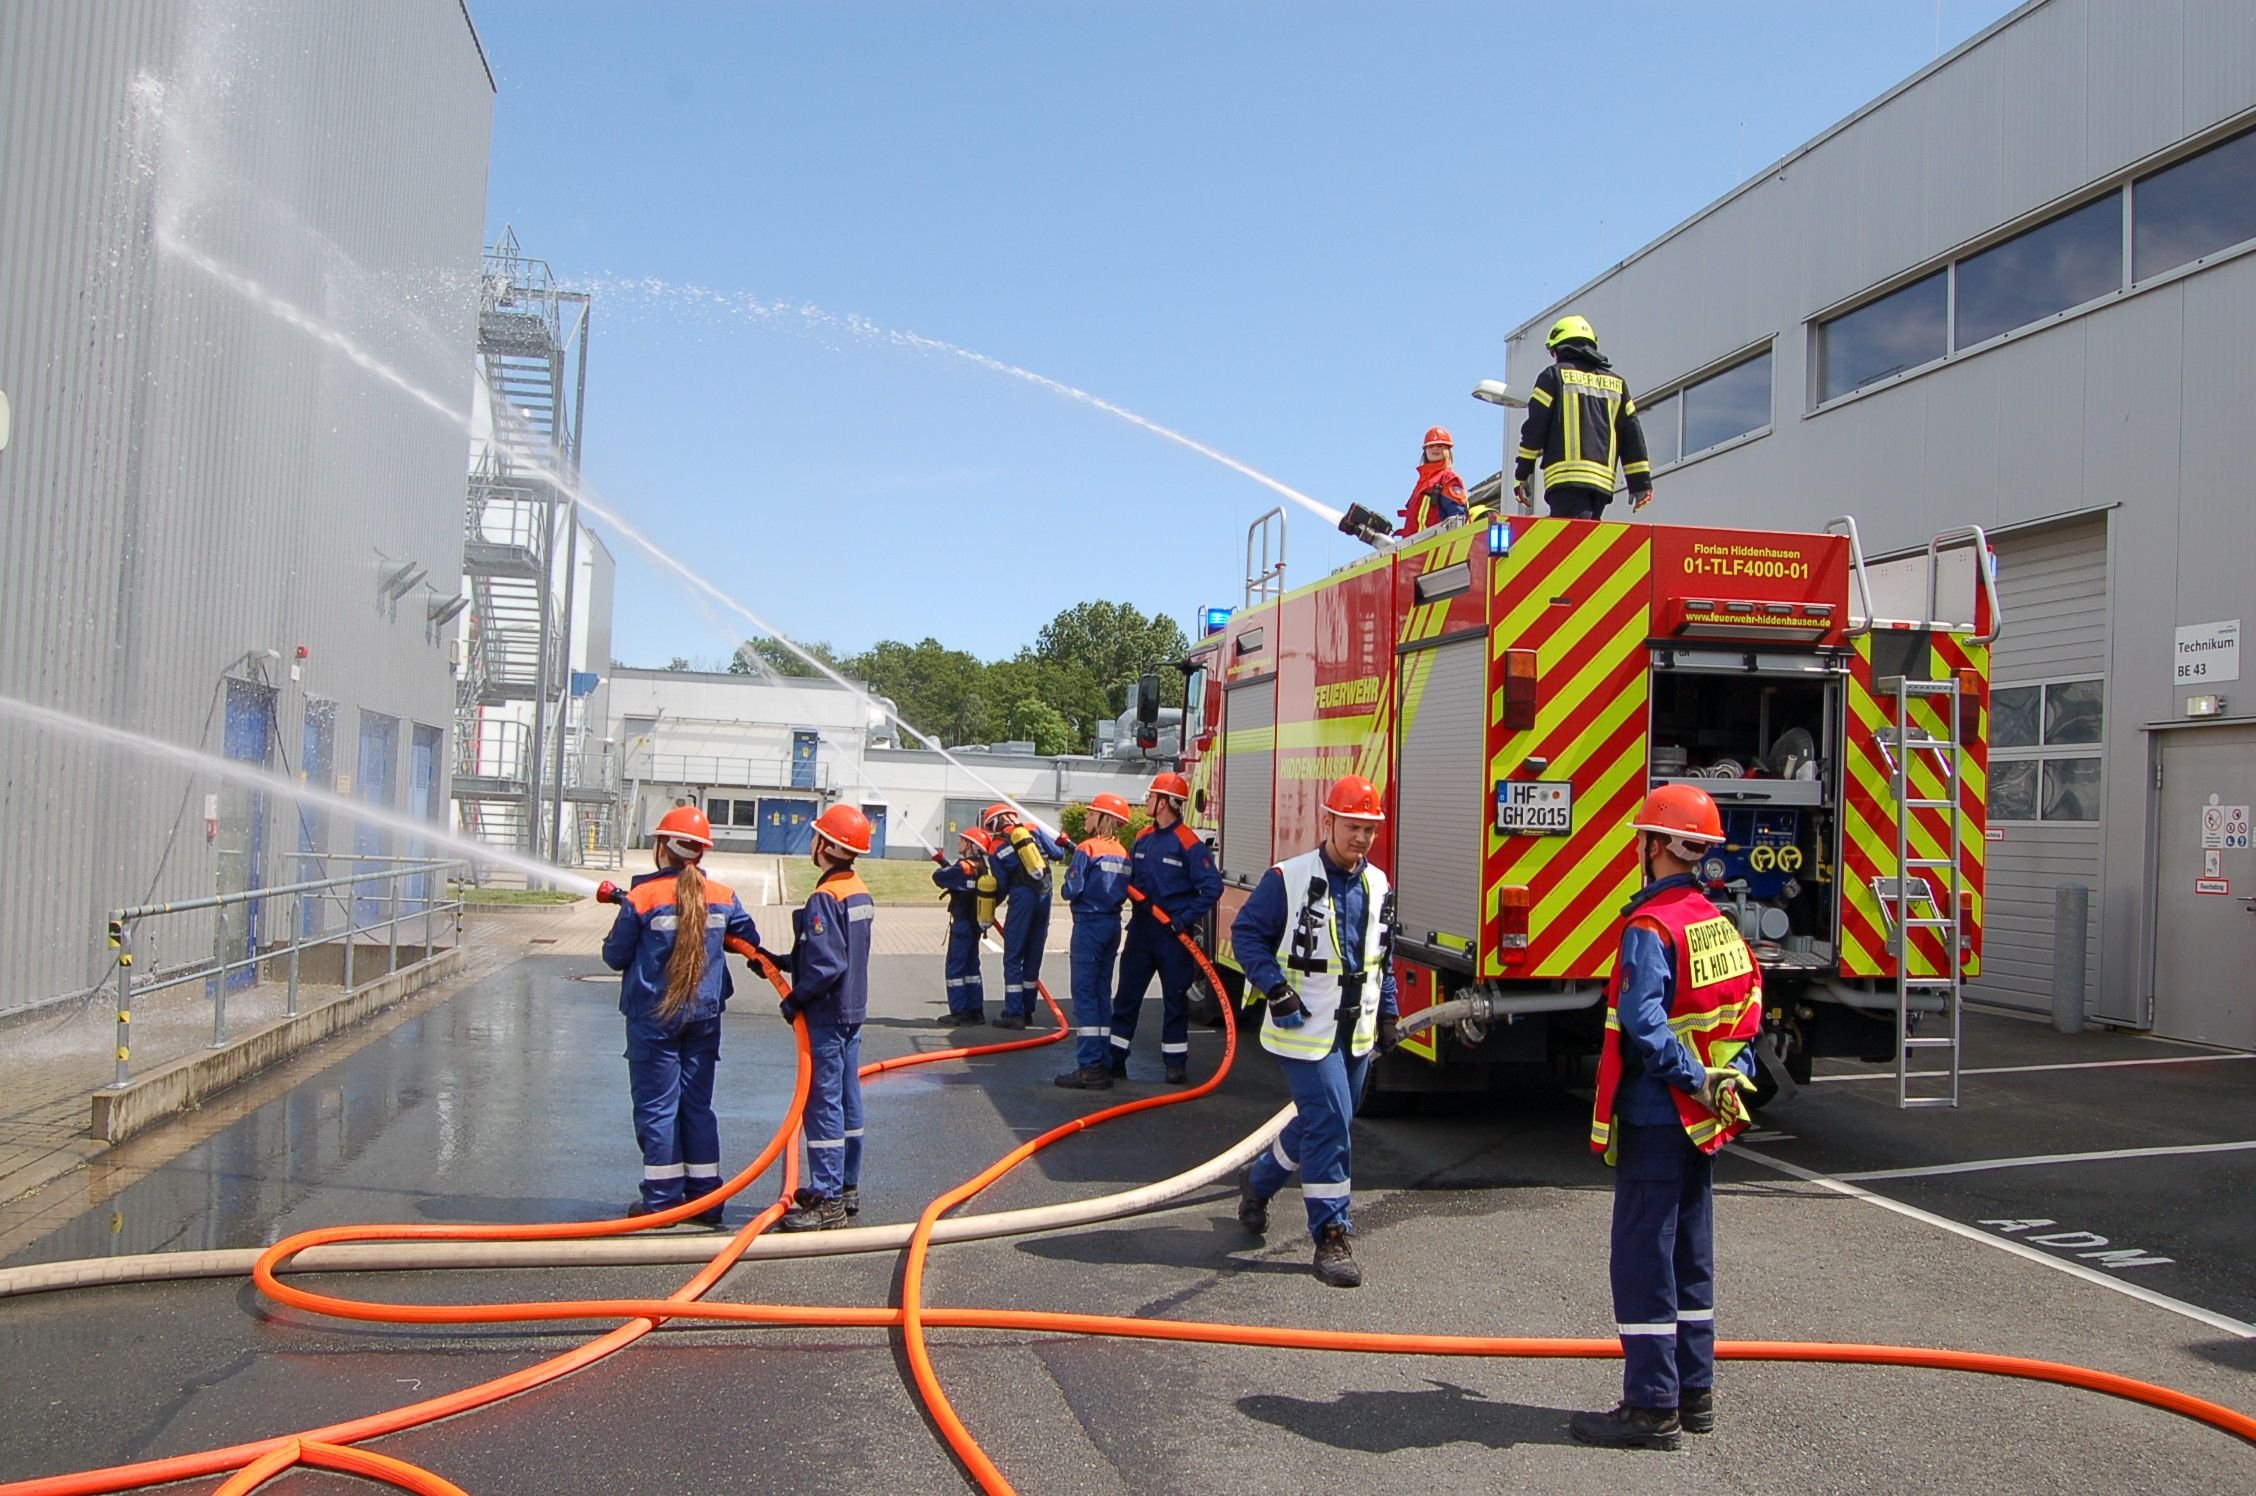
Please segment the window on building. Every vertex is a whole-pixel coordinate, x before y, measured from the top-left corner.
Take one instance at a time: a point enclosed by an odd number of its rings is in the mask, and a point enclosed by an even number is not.
[[[1681,412],[1679,397],[1673,393],[1639,407],[1638,418],[1647,442],[1651,464],[1656,469],[1678,461],[1682,452],[1679,427]]]
[[[730,824],[730,801],[716,797],[712,799],[707,809],[709,823],[716,828]]]
[[[2256,131],[2250,131],[2136,181],[2132,190],[2134,279],[2147,279],[2256,237]]]
[[[754,800],[739,800],[733,802],[735,809],[734,824],[743,827],[756,827],[758,823],[758,802]]]
[[[1956,263],[1955,348],[1965,348],[2121,289],[2121,250],[2122,228],[2120,193],[2110,193]]]
[[[1995,687],[1991,698],[1991,751],[1988,812],[1994,822],[2097,822],[2101,808],[2101,758],[2093,750],[2102,738],[2103,684],[2098,678]]]
[[[1889,376],[1944,357],[1948,353],[1947,270],[1941,270],[1819,325],[1819,400],[1829,400]]]
[[[1687,456],[1769,427],[1772,419],[1772,360],[1768,348],[1756,356],[1687,387],[1682,394],[1682,450]]]

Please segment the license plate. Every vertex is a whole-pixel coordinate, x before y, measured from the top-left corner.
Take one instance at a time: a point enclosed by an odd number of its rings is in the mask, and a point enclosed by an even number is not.
[[[1512,835],[1569,835],[1573,829],[1573,787],[1570,781],[1506,780],[1497,782],[1495,828],[1498,833]]]

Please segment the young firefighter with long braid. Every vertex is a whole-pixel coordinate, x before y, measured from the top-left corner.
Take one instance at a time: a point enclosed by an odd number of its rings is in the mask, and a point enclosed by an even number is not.
[[[1128,899],[1130,856],[1116,836],[1130,821],[1130,806],[1120,795],[1105,792],[1094,795],[1086,815],[1084,836],[1075,849],[1062,891],[1073,916],[1070,956],[1073,1011],[1076,1037],[1075,1068],[1055,1076],[1054,1085],[1069,1089],[1108,1089],[1112,1084],[1109,1058],[1115,961],[1121,944],[1121,907]]]
[[[635,1128],[644,1163],[640,1197],[626,1209],[629,1216],[652,1214],[712,1193],[720,1184],[718,1129],[712,1099],[720,1036],[720,1017],[732,990],[723,949],[750,956],[758,947],[758,929],[732,890],[704,876],[699,863],[713,842],[709,820],[696,806],[668,810],[654,832],[655,871],[637,876],[625,891],[607,882],[598,891],[598,901],[618,903],[619,912],[601,953],[607,966],[623,973],[619,1006],[626,1019],[628,1064]],[[692,1218],[702,1224],[720,1226],[723,1208],[717,1206]]]
[[[1138,894],[1123,942],[1111,1027],[1111,1075],[1124,1078],[1146,991],[1155,972],[1160,980],[1163,1000],[1162,1055],[1165,1082],[1183,1085],[1188,1079],[1189,991],[1197,976],[1195,961],[1178,938],[1214,907],[1221,893],[1221,877],[1212,851],[1182,818],[1190,787],[1180,773],[1163,772],[1152,780],[1145,807],[1152,820],[1136,837],[1130,851],[1130,885]],[[1162,924],[1154,911],[1164,912],[1168,923]]]
[[[990,861],[995,842],[981,827],[966,827],[959,835],[959,860],[951,863],[935,848],[932,859],[939,864],[931,878],[947,904],[950,920],[944,972],[949,1012],[938,1021],[946,1028],[986,1024],[981,946],[997,905],[997,884]]]
[[[860,1030],[865,1018],[874,903],[853,862],[871,849],[872,831],[867,817],[852,805],[836,804],[814,822],[812,858],[820,876],[804,907],[793,914],[794,945],[790,955],[792,994],[782,1005],[785,1016],[805,1024],[812,1060],[812,1080],[801,1118],[807,1157],[806,1184],[796,1193],[794,1207],[777,1223],[785,1231],[838,1229],[858,1212],[864,1121],[860,1080]]]
[[[1667,784],[1652,789],[1634,819],[1644,889],[1627,905],[1618,961],[1610,982],[1590,1145],[1616,1168],[1611,1251],[1612,1306],[1624,1353],[1624,1394],[1618,1408],[1572,1415],[1570,1430],[1576,1440],[1602,1446],[1677,1449],[1684,1430],[1705,1434],[1715,1428],[1712,1156],[1749,1121],[1737,1089],[1753,1072],[1748,1046],[1762,1031],[1759,969],[1738,929],[1703,893],[1693,874],[1706,850],[1726,840],[1713,798],[1695,785]]]
[[[1279,1059],[1298,1111],[1273,1146],[1254,1161],[1241,1183],[1238,1220],[1253,1235],[1265,1235],[1269,1199],[1297,1170],[1314,1248],[1313,1273],[1325,1285],[1354,1288],[1363,1280],[1350,1248],[1351,1123],[1375,1048],[1389,1051],[1399,1043],[1396,984],[1391,965],[1389,880],[1366,860],[1385,814],[1371,781],[1351,774],[1335,781],[1324,801],[1324,840],[1318,848],[1271,867],[1239,913],[1232,927],[1233,947],[1244,971],[1247,992],[1268,998],[1260,1044]]]
[[[1004,953],[1004,995],[1002,1011],[994,1022],[999,1029],[1025,1029],[1031,1019],[1039,989],[1039,974],[1050,924],[1053,881],[1050,864],[1067,856],[1060,844],[1040,826],[1027,826],[1008,805],[998,804],[987,807],[982,821],[994,843],[990,861],[1005,910]]]

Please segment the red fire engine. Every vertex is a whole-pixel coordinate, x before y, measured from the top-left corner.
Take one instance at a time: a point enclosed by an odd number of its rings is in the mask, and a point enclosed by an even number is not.
[[[1374,1093],[1481,1087],[1493,1065],[1597,1049],[1620,911],[1640,883],[1629,817],[1650,785],[1683,779],[1710,791],[1723,813],[1728,841],[1699,869],[1711,897],[1738,922],[1763,967],[1767,1020],[1759,1095],[1793,1090],[1818,1054],[1895,1061],[1902,1104],[1956,1104],[1960,994],[1980,962],[1989,649],[2000,622],[1986,537],[1976,528],[1945,534],[1899,565],[1868,568],[1850,519],[1815,534],[1525,518],[1453,523],[1406,539],[1293,592],[1282,589],[1283,512],[1271,511],[1248,532],[1248,601],[1189,655],[1182,761],[1193,785],[1193,822],[1213,839],[1226,886],[1210,932],[1218,964],[1235,978],[1229,924],[1266,868],[1320,840],[1320,798],[1337,775],[1359,772],[1380,786],[1389,815],[1373,855],[1394,885],[1397,965],[1403,1012],[1470,995],[1485,1013],[1409,1042],[1374,1075]],[[1878,617],[1874,588],[1913,600]]]

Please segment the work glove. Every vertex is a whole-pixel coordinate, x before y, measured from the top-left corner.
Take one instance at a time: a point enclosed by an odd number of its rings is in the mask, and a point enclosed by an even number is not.
[[[779,1011],[787,1023],[797,1023],[805,1012],[805,1006],[795,998],[785,998],[779,1002]]]
[[[1384,1054],[1393,1052],[1403,1042],[1398,1018],[1391,1015],[1381,1015],[1377,1024],[1377,1046],[1380,1053]]]
[[[1307,1020],[1307,1010],[1297,994],[1286,984],[1281,983],[1267,993],[1269,1017],[1280,1028],[1288,1030],[1299,1029]]]
[[[1647,488],[1643,492],[1633,495],[1631,501],[1632,512],[1641,511],[1653,502],[1655,495],[1655,489]]]
[[[1748,1114],[1739,1094],[1740,1090],[1747,1078],[1737,1069],[1730,1067],[1708,1067],[1698,1099],[1713,1114],[1728,1121],[1744,1120]]]
[[[1533,501],[1529,495],[1524,480],[1514,483],[1514,498],[1521,509],[1532,513]]]
[[[948,860],[945,853],[937,848],[933,848],[931,852],[931,859],[938,865],[945,866]]]

